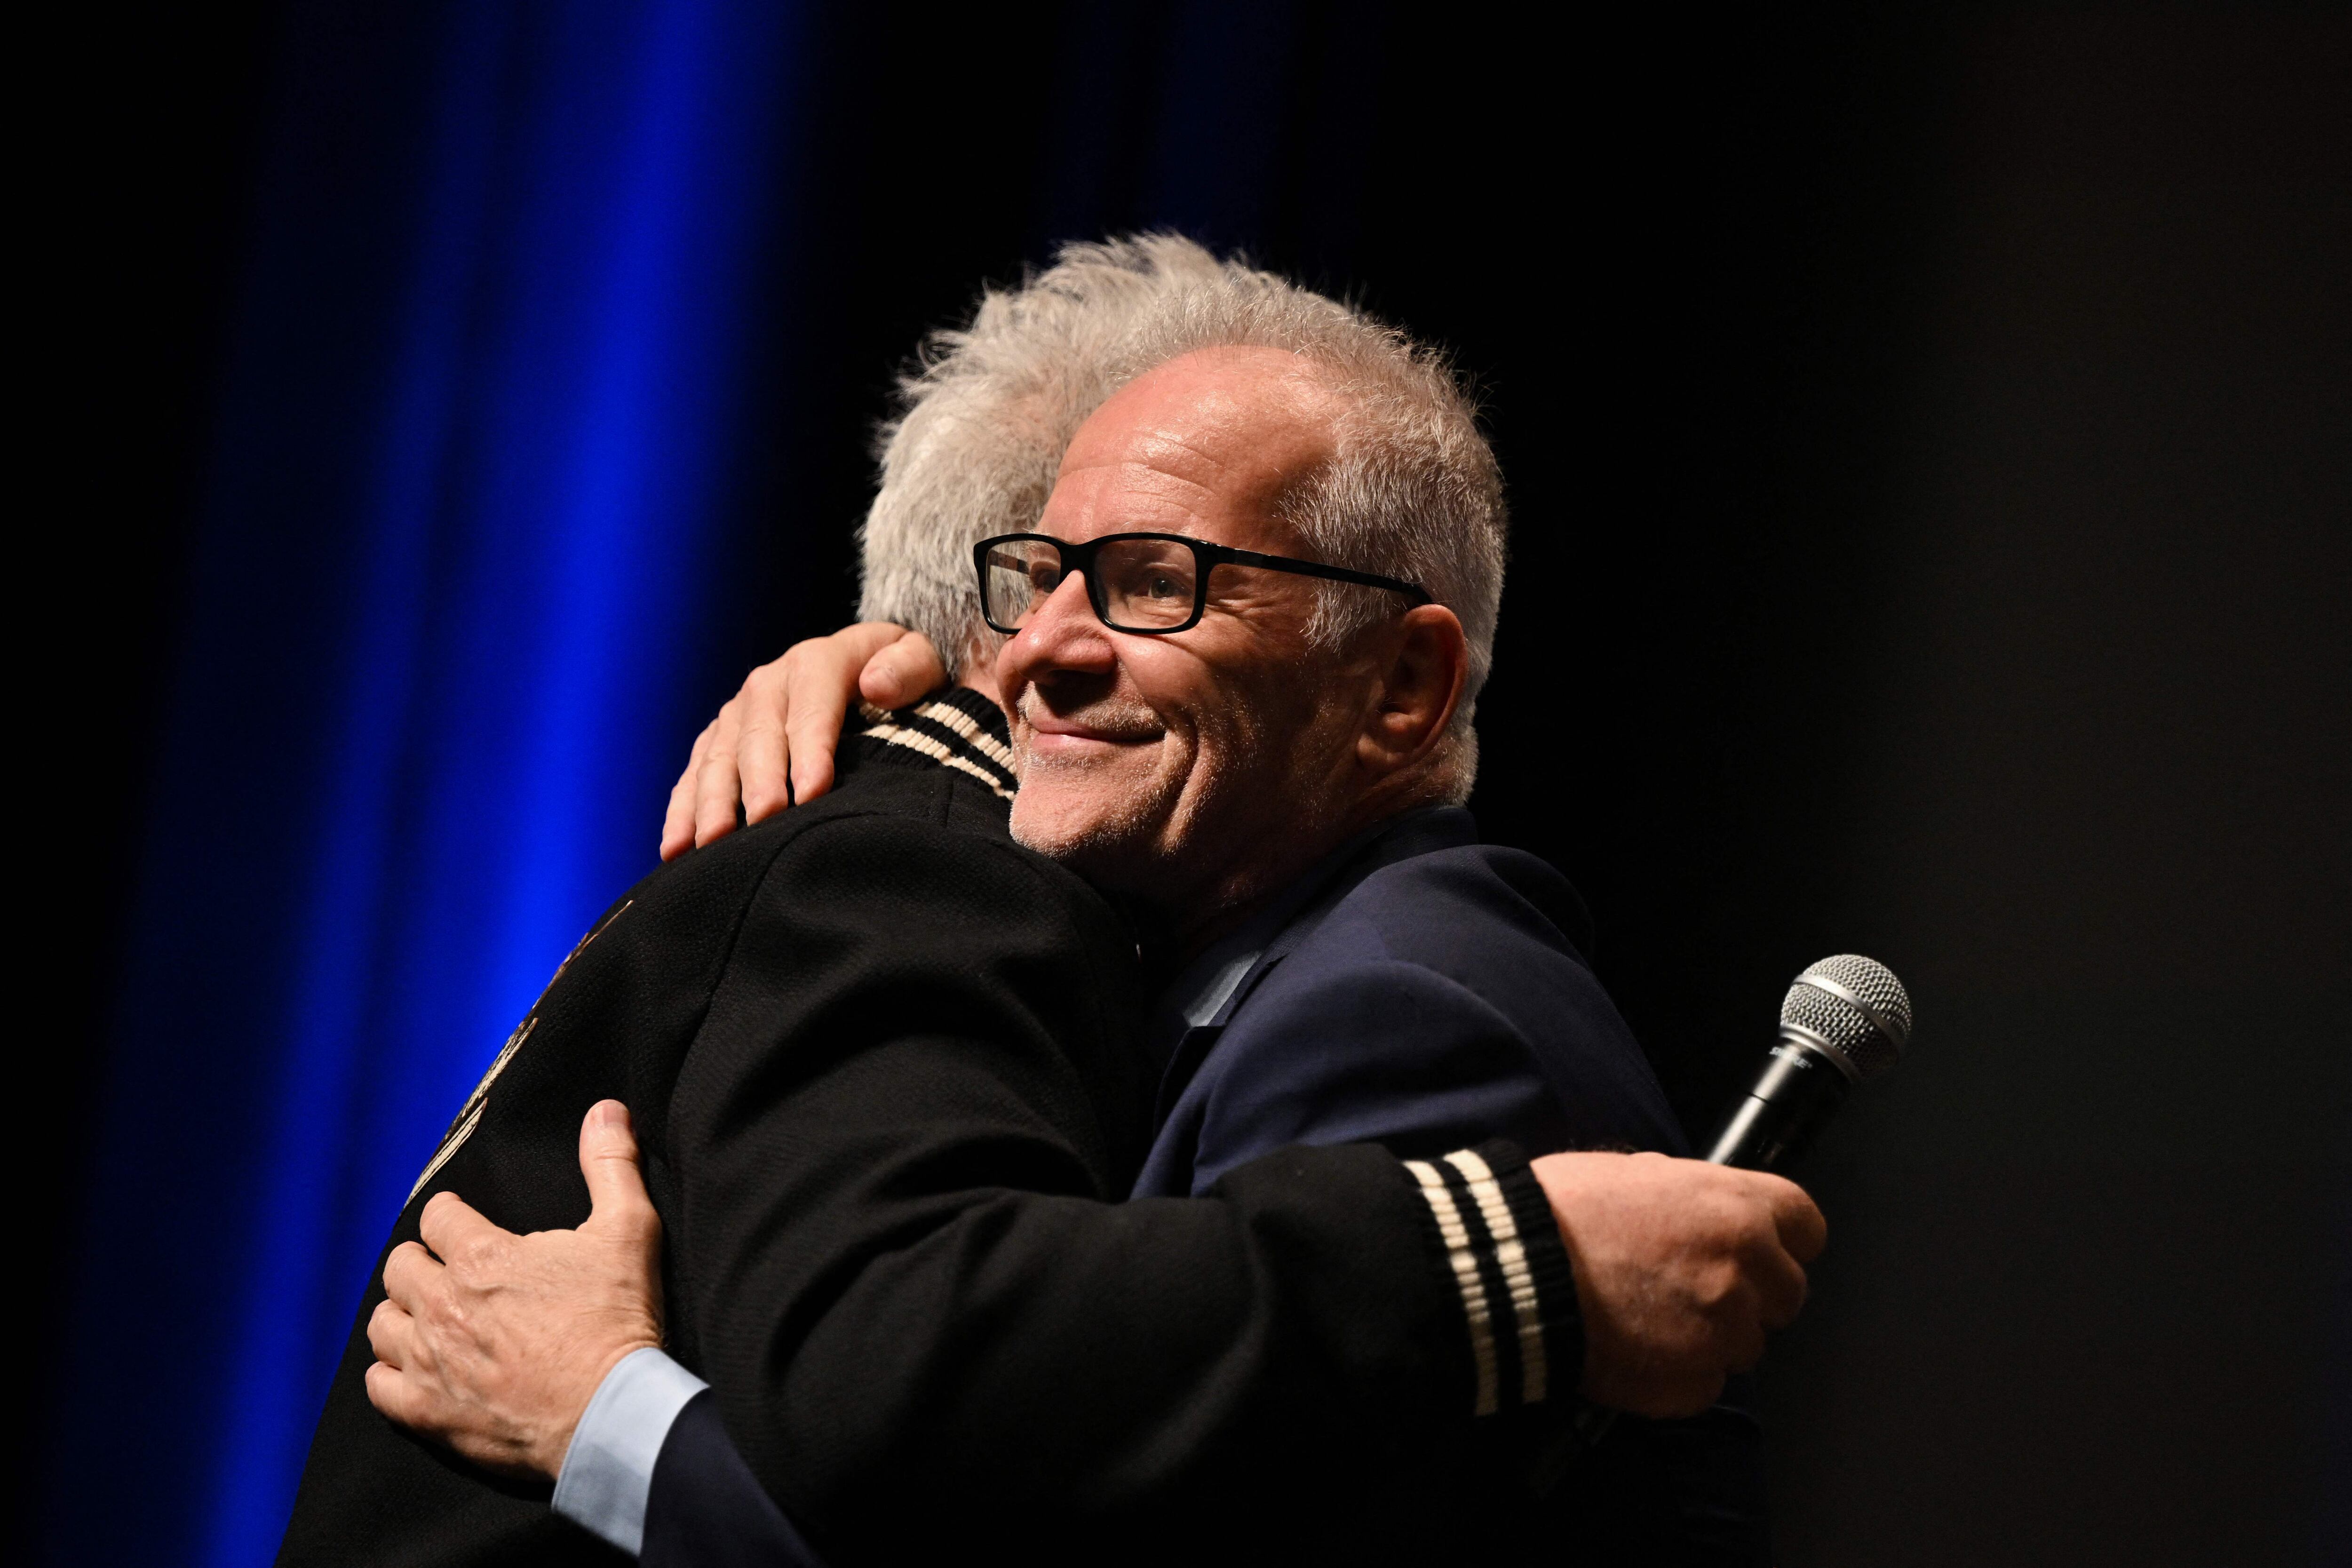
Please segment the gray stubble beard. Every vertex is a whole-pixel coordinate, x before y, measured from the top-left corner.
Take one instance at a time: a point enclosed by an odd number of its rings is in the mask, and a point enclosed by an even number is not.
[[[1049,837],[1022,824],[1021,801],[1034,784],[1059,764],[1037,759],[1023,742],[1026,731],[1016,725],[1013,742],[1024,790],[1013,805],[1012,828],[1016,843],[1059,861],[1103,890],[1130,895],[1182,921],[1216,911],[1189,907],[1198,900],[1217,901],[1213,875],[1192,869],[1192,852],[1206,848],[1187,802],[1197,803],[1212,814],[1229,815],[1236,806],[1225,797],[1239,786],[1232,775],[1253,773],[1268,763],[1271,741],[1263,723],[1253,721],[1243,726],[1236,755],[1205,756],[1196,750],[1190,768],[1180,775],[1157,774],[1150,793],[1127,795],[1076,831]],[[1252,887],[1241,896],[1267,890]]]

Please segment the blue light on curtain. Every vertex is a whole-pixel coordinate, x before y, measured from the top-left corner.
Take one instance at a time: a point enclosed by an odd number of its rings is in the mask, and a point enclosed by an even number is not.
[[[231,363],[121,1011],[90,1214],[51,1542],[70,1558],[259,1563],[274,1553],[319,1405],[383,1235],[454,1107],[594,912],[650,867],[663,791],[694,723],[690,655],[718,562],[758,317],[793,18],[780,6],[698,1],[536,5],[477,1],[436,10],[298,5]]]

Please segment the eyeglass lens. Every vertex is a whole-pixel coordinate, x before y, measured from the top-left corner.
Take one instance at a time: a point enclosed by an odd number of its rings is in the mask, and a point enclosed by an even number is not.
[[[1108,542],[1096,551],[1088,593],[1101,619],[1115,630],[1155,630],[1181,625],[1192,616],[1197,596],[1197,564],[1192,549],[1173,541],[1141,538]],[[1059,586],[1062,574],[1060,552],[1050,541],[1018,539],[995,546],[988,553],[985,574],[988,620],[1000,626],[1016,627]]]

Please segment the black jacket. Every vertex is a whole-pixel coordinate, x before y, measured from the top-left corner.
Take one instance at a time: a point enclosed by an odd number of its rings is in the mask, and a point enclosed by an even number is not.
[[[635,1113],[649,1188],[665,1222],[670,1353],[711,1381],[719,1415],[752,1468],[820,1550],[839,1562],[895,1561],[991,1536],[1055,1552],[1181,1557],[1235,1541],[1275,1510],[1351,1521],[1344,1536],[1408,1515],[1433,1459],[1466,1441],[1473,1373],[1463,1309],[1428,1207],[1398,1162],[1374,1147],[1289,1151],[1232,1173],[1211,1198],[1117,1204],[1140,1155],[1149,1089],[1137,1075],[1133,950],[1124,927],[1082,881],[1009,842],[1000,793],[971,776],[868,742],[833,795],[657,869],[613,908],[560,972],[456,1123],[386,1243],[414,1238],[421,1202],[447,1187],[511,1230],[577,1226],[588,1212],[575,1147],[586,1107],[615,1096]],[[383,1565],[609,1560],[614,1553],[546,1509],[547,1488],[501,1482],[388,1425],[365,1401],[366,1320],[383,1293],[372,1281],[318,1428],[279,1562]],[[1572,1321],[1553,1326],[1564,1362],[1581,1350]]]

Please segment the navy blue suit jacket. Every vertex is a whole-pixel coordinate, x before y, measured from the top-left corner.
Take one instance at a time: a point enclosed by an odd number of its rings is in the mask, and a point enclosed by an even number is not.
[[[1519,850],[1481,844],[1469,812],[1449,807],[1412,813],[1378,826],[1310,872],[1290,914],[1212,1021],[1185,1031],[1162,1073],[1160,1129],[1135,1189],[1136,1196],[1199,1194],[1229,1170],[1286,1145],[1377,1142],[1402,1159],[1432,1157],[1501,1135],[1534,1152],[1602,1146],[1686,1153],[1684,1137],[1644,1055],[1589,965],[1590,919],[1572,887],[1548,863]]]
[[[1470,812],[1449,808],[1412,812],[1375,827],[1310,871],[1261,920],[1267,943],[1211,1019],[1177,1034],[1158,1093],[1160,1123],[1134,1195],[1197,1195],[1228,1171],[1287,1145],[1377,1142],[1402,1159],[1429,1158],[1499,1135],[1532,1152],[1598,1148],[1689,1152],[1648,1060],[1590,966],[1591,917],[1570,884],[1548,863],[1519,850],[1481,844]],[[1543,1499],[1530,1503],[1509,1456],[1530,1446],[1528,1433],[1498,1434],[1493,1475],[1469,1471],[1469,1485],[1493,1486],[1513,1556],[1534,1561],[1758,1563],[1770,1561],[1760,1438],[1744,1379],[1735,1379],[1722,1405],[1693,1421],[1651,1422],[1626,1417]],[[1563,1420],[1574,1407],[1564,1389],[1538,1420]]]

